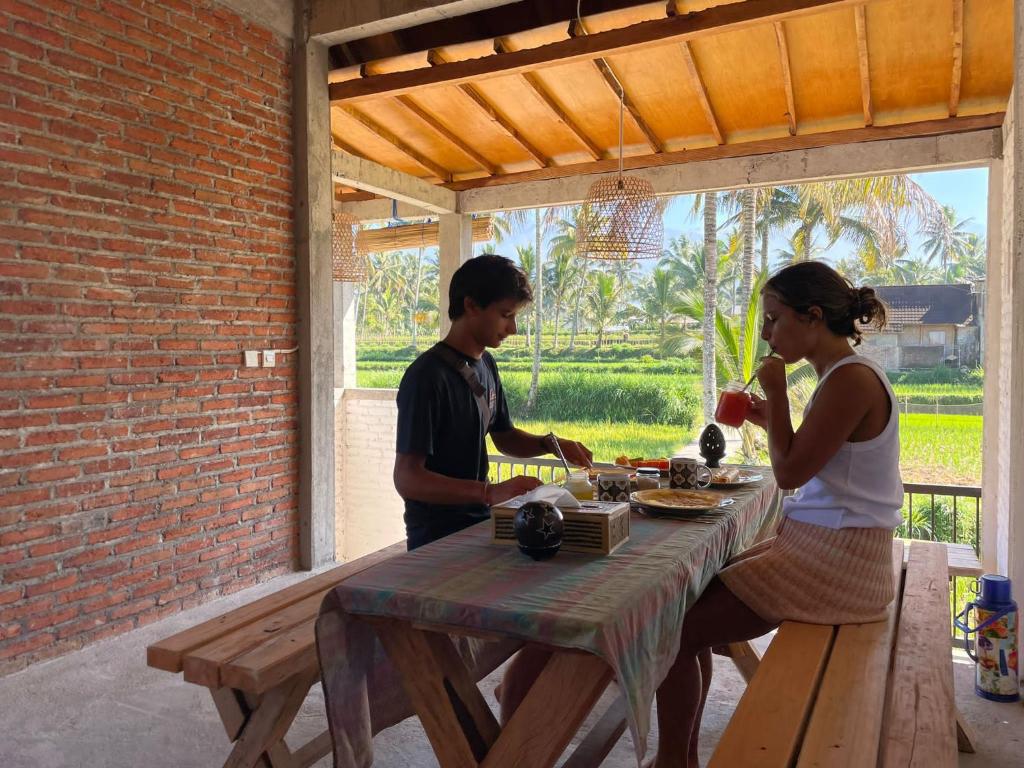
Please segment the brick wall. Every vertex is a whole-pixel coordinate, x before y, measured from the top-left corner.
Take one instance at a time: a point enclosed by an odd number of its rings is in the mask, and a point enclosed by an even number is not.
[[[295,334],[293,270],[289,51],[286,42],[213,4],[184,0],[3,0],[0,4],[0,674],[120,632],[293,568],[297,553],[295,361],[273,370],[240,368],[240,349],[292,347]]]
[[[377,550],[405,538],[403,515],[404,504],[393,486],[397,420],[396,389],[362,389],[350,388],[344,390],[336,407],[336,524],[337,558],[349,560]]]

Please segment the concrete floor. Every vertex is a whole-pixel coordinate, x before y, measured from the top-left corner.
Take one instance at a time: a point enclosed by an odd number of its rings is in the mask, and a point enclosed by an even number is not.
[[[203,688],[182,682],[180,677],[146,667],[145,646],[166,636],[308,576],[304,573],[285,576],[53,661],[41,663],[0,680],[0,767],[15,768],[133,768],[143,765],[153,768],[211,768],[222,764],[230,749],[211,700]],[[961,654],[955,658],[955,680],[958,703],[968,723],[977,731],[978,754],[961,756],[960,767],[1024,767],[1024,708],[1019,704],[993,704],[973,695],[973,665]],[[436,765],[428,743],[415,717],[377,736],[375,765],[379,768],[407,768]],[[743,682],[730,662],[716,657],[716,672],[703,722],[702,756],[706,762],[743,691]],[[325,728],[322,693],[315,686],[288,737],[294,749]],[[608,768],[633,768],[633,744],[628,734],[621,739],[604,765]],[[482,684],[489,701],[493,702],[492,689],[500,678],[500,669]],[[658,738],[654,730],[648,741],[652,755]],[[318,768],[331,766],[329,757],[317,763]]]

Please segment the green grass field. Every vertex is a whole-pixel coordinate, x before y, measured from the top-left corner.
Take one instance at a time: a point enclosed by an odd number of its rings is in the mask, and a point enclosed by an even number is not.
[[[594,451],[596,459],[610,461],[618,455],[666,456],[695,437],[701,426],[699,393],[700,379],[689,360],[662,361],[640,358],[610,361],[543,361],[540,384],[540,398],[536,409],[527,415],[524,405],[530,377],[528,360],[505,360],[500,363],[509,403],[518,427],[543,434],[550,430],[582,441]],[[911,414],[900,416],[901,442],[901,468],[905,481],[942,484],[981,485],[981,416],[937,414]],[[980,400],[981,388],[977,382],[929,383],[916,373],[911,381],[898,381],[893,385],[899,397],[921,402],[933,402],[937,396],[945,404]],[[356,377],[360,387],[396,388],[408,362],[395,360],[369,360],[361,363]]]

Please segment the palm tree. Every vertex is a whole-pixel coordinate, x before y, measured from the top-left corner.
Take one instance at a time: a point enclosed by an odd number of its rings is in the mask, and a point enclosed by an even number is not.
[[[742,221],[740,230],[742,239],[742,280],[740,298],[740,305],[741,317],[746,315],[750,307],[753,278],[753,262],[755,227],[755,192],[751,188],[743,191],[742,204]],[[746,323],[740,323],[739,330],[739,342],[738,346],[741,351],[741,365],[745,341]]]
[[[704,241],[704,301],[702,366],[703,382],[703,414],[705,423],[710,423],[714,416],[716,369],[715,364],[714,329],[716,308],[718,243],[717,242],[717,192],[706,192],[695,197],[694,212],[701,204],[703,209]]]
[[[554,329],[552,350],[557,352],[561,313],[569,289],[578,282],[578,276],[581,271],[580,259],[576,255],[576,239],[578,207],[574,207],[568,218],[561,219],[558,223],[559,232],[550,240],[549,285],[554,306]]]
[[[942,272],[946,273],[950,265],[957,262],[968,246],[968,239],[971,234],[965,227],[972,220],[969,218],[958,221],[955,209],[951,206],[942,206],[938,214],[930,218],[922,228],[922,233],[927,238],[922,245],[925,251],[926,262],[930,265],[938,258]]]
[[[606,327],[619,311],[619,298],[621,291],[621,285],[612,273],[598,272],[593,274],[591,290],[586,299],[590,317],[598,331],[596,348],[600,349],[603,343],[604,333]]]
[[[536,256],[532,245],[518,245],[516,248],[516,253],[520,268],[528,275],[536,270]],[[531,338],[531,320],[529,316],[526,317],[526,327],[527,345],[529,346]]]
[[[641,308],[647,321],[659,327],[659,343],[664,346],[667,324],[675,315],[674,308],[677,301],[675,279],[673,274],[666,268],[655,268],[652,273],[650,282],[641,290],[640,297]]]

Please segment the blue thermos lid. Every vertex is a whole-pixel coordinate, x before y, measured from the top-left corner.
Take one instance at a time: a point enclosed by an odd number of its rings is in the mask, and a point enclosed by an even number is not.
[[[989,604],[998,604],[1009,603],[1012,601],[1011,592],[1011,582],[1007,577],[995,574],[986,574],[981,577],[981,602]]]

